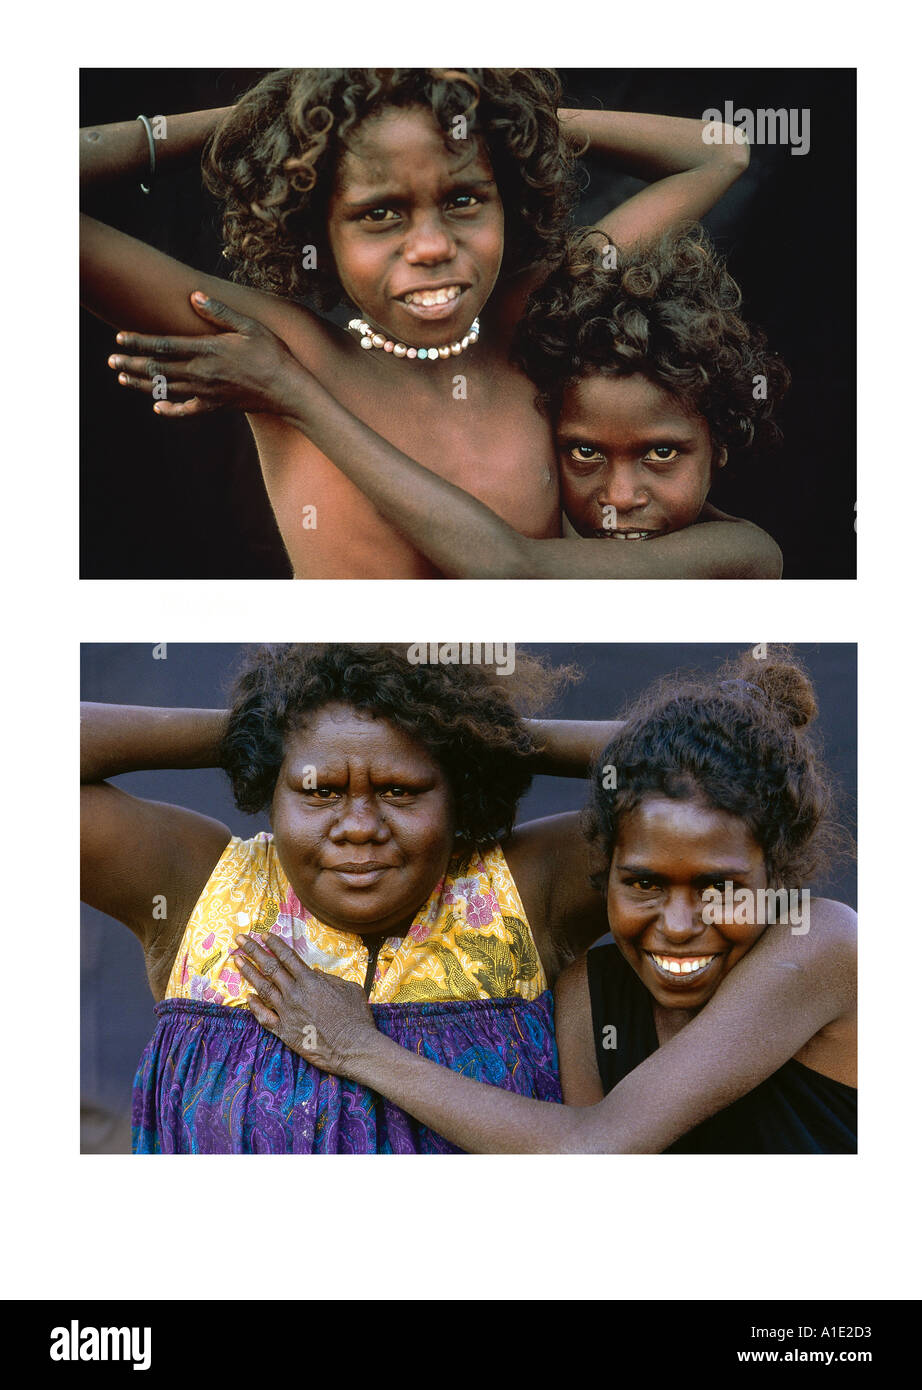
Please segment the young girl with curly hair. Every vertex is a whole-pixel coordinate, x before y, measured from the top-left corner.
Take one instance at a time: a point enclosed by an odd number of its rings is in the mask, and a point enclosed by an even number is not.
[[[514,341],[514,354],[539,389],[539,404],[554,423],[562,503],[572,534],[560,539],[525,535],[474,497],[399,452],[347,413],[265,330],[225,311],[227,333],[218,338],[203,371],[195,361],[176,361],[176,369],[199,393],[194,403],[157,406],[165,415],[190,414],[239,399],[259,377],[264,384],[264,399],[324,449],[328,458],[447,576],[481,578],[779,578],[781,552],[764,530],[717,509],[707,499],[714,476],[733,457],[778,433],[772,417],[789,381],[785,365],[768,351],[763,334],[739,317],[740,292],[699,226],[667,234],[656,244],[618,252],[594,231],[573,237],[565,260],[531,298]],[[150,388],[144,361],[118,358],[125,383]]]
[[[404,453],[479,500],[525,537],[548,538],[560,535],[559,493],[551,432],[524,371],[510,360],[511,339],[531,293],[560,261],[573,203],[573,151],[591,148],[651,184],[601,220],[599,229],[623,248],[705,213],[746,167],[749,150],[734,141],[705,142],[702,122],[657,116],[562,109],[560,85],[553,72],[516,69],[292,69],[271,73],[231,109],[169,117],[161,140],[137,120],[81,132],[81,169],[84,188],[129,175],[146,178],[153,154],[162,174],[195,156],[207,141],[206,181],[224,199],[226,252],[235,263],[234,283],[201,274],[89,216],[82,219],[83,302],[100,318],[155,337],[144,347],[134,332],[119,336],[127,382],[158,385],[173,405],[195,395],[189,385],[220,366],[212,358],[215,336],[236,312],[277,336],[291,358],[354,415]],[[258,377],[234,401],[248,412],[269,497],[296,577],[428,577],[440,571],[336,469],[324,448],[279,413]],[[196,336],[194,371],[176,372],[177,358],[176,333]],[[351,305],[356,316],[348,330],[317,315],[335,301]]]
[[[564,970],[556,985],[556,1016],[564,1105],[546,1104],[453,1075],[378,1033],[361,991],[311,970],[283,943],[238,935],[240,969],[257,993],[250,1007],[264,1027],[317,1065],[374,1088],[463,1149],[485,1152],[854,1152],[856,1144],[856,987],[854,914],[844,904],[802,897],[824,845],[836,842],[827,781],[805,729],[817,710],[811,683],[802,670],[782,655],[746,660],[712,678],[672,682],[649,693],[629,711],[595,766],[587,826],[614,944],[589,951]],[[751,908],[772,895],[801,894],[799,909],[774,917]],[[306,1046],[300,1029],[312,1029]]]

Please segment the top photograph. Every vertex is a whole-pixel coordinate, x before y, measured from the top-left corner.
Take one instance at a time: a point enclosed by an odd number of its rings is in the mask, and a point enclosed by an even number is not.
[[[855,579],[856,83],[854,69],[146,69],[82,69],[80,105],[81,271],[81,579]]]

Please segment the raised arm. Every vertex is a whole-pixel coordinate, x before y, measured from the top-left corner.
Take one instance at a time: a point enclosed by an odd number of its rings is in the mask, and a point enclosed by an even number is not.
[[[649,186],[616,207],[596,224],[619,248],[655,240],[667,230],[703,217],[749,165],[748,145],[738,142],[735,128],[683,118],[622,112],[562,110],[558,114],[563,129],[577,149],[589,149],[610,159],[619,169],[648,181]]]
[[[217,821],[178,806],[139,799],[107,783],[106,778],[137,770],[217,766],[218,751],[227,716],[222,710],[168,709],[86,703],[81,708],[81,894],[86,902],[129,926],[149,951],[156,941],[186,921],[213,868],[230,839],[230,829]]]
[[[854,1009],[855,997],[855,917],[845,905],[821,900],[811,906],[811,932],[795,938],[782,929],[770,929],[720,986],[701,1013],[598,1103],[581,1107],[534,1101],[466,1078],[416,1055],[377,1032],[360,987],[312,971],[279,939],[262,944],[250,938],[235,958],[259,997],[250,1003],[256,1018],[311,1063],[374,1088],[459,1147],[470,1152],[650,1153],[663,1151],[690,1129],[751,1090],[803,1047],[822,1028]],[[310,1024],[311,1047],[303,1030]]]
[[[80,129],[80,183],[82,193],[132,177],[142,184],[150,173],[150,144],[144,124],[139,119],[87,127]],[[159,118],[154,144],[157,175],[185,168],[198,162],[205,143],[233,107],[222,107],[173,115],[167,118]]]
[[[202,273],[83,212],[80,225],[81,303],[94,314],[117,328],[130,324],[142,332],[206,335],[216,330],[193,312],[189,300],[190,292],[200,286],[264,324],[290,344],[304,361],[322,360],[322,348],[331,330],[305,308],[273,295]],[[80,131],[80,179],[82,200],[92,208],[93,192],[112,183],[146,180],[150,167],[149,141],[141,121],[128,121],[85,128]],[[233,107],[165,116],[162,138],[154,140],[158,180],[199,160],[203,145]]]
[[[586,777],[596,761],[623,725],[623,721],[536,719],[526,719],[525,723],[536,746],[535,772],[539,774],[575,777]]]

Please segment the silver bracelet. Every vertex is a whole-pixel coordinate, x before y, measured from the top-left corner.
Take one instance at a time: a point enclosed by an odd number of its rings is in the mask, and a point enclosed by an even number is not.
[[[142,190],[146,194],[150,193],[156,169],[156,153],[155,144],[151,122],[146,115],[139,115],[136,119],[142,122],[147,135],[149,147],[150,170],[148,175],[150,187],[142,181],[140,185]]]

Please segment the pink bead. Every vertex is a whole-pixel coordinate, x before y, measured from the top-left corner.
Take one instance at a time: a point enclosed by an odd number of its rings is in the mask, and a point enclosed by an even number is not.
[[[408,358],[416,358],[417,354],[417,350],[413,347],[409,347],[406,354]]]
[[[391,353],[393,352],[395,345],[393,341],[389,340],[384,343],[384,350]]]

